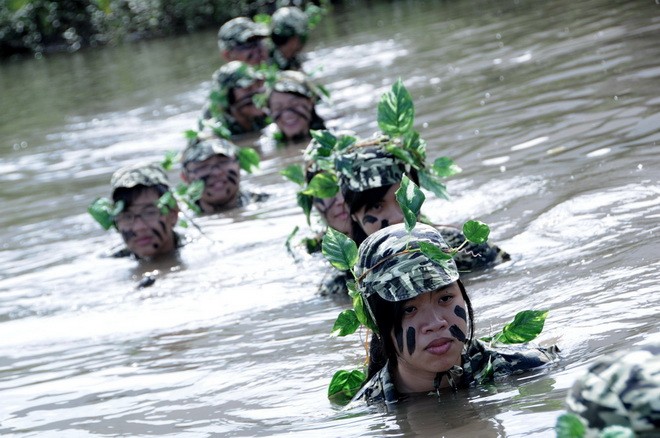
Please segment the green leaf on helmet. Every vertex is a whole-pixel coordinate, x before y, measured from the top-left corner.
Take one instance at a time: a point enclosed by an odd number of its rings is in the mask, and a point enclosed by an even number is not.
[[[337,142],[337,137],[327,130],[311,130],[310,133],[313,139],[317,141],[320,146],[318,150],[318,155],[323,156],[329,156],[331,152],[334,148]]]
[[[340,313],[338,317],[333,326],[332,330],[331,335],[336,336],[346,336],[353,333],[358,329],[360,325],[360,321],[359,321],[355,311],[352,309],[346,309]]]
[[[420,251],[428,258],[434,262],[443,265],[449,260],[453,259],[453,254],[445,252],[441,248],[434,244],[427,242],[420,241],[419,244]]]
[[[468,241],[477,244],[481,244],[485,243],[488,239],[490,233],[490,229],[488,225],[480,221],[474,220],[470,220],[464,223],[462,231]]]
[[[291,164],[284,169],[280,171],[280,174],[287,179],[301,186],[305,186],[305,176],[303,171],[302,166],[295,164]]]
[[[406,231],[410,233],[414,228],[423,203],[425,200],[425,194],[404,174],[400,186],[396,191],[395,196],[398,203],[401,208],[403,213]]]
[[[338,181],[335,174],[323,172],[315,175],[308,184],[307,188],[302,193],[318,198],[331,198],[335,196],[339,189]]]
[[[384,133],[393,136],[403,135],[412,128],[414,120],[414,106],[411,96],[399,78],[389,92],[383,94],[378,105],[378,126]]]
[[[344,234],[329,227],[322,241],[322,252],[326,259],[336,268],[343,271],[352,270],[357,261],[358,255],[357,246],[354,241]]]
[[[252,173],[254,169],[258,169],[260,162],[260,157],[258,153],[255,149],[248,147],[240,147],[238,153],[238,158],[240,167],[248,173]]]

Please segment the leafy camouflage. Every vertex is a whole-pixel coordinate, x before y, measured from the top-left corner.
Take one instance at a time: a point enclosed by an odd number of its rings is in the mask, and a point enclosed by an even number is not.
[[[358,289],[366,303],[368,297],[376,293],[383,299],[390,301],[403,301],[450,284],[458,280],[459,276],[455,263],[450,259],[441,264],[433,262],[418,250],[420,241],[433,244],[444,250],[449,249],[442,236],[435,228],[427,225],[419,224],[409,234],[406,230],[404,224],[397,224],[378,231],[367,238],[360,247],[359,258],[354,272],[358,281]]]
[[[237,46],[245,43],[254,38],[261,38],[269,36],[269,29],[263,24],[257,23],[246,17],[236,17],[222,25],[218,33],[218,44],[221,51],[226,50],[231,50]]]
[[[283,7],[274,12],[271,19],[271,34],[283,37],[289,37],[298,36],[304,38],[307,36],[309,28],[308,23],[308,17],[303,11],[296,7]]]
[[[569,410],[583,418],[591,429],[601,429],[615,425],[627,427],[633,430],[638,437],[660,436],[660,344],[656,343],[628,351],[624,351],[597,359],[589,368],[586,374],[577,380],[569,392],[566,402]]]
[[[140,185],[149,187],[157,185],[163,185],[169,188],[169,182],[165,173],[162,167],[159,163],[151,163],[147,164],[140,164],[128,166],[118,170],[112,175],[111,182],[112,191],[122,188],[131,188]]]
[[[212,78],[214,89],[230,91],[235,88],[246,88],[253,84],[257,80],[262,79],[255,71],[253,67],[241,61],[231,61],[215,71]]]
[[[379,136],[379,137],[358,142],[351,150],[343,154],[338,154],[335,159],[335,165],[339,178],[339,182],[342,192],[351,191],[360,192],[401,182],[404,172],[408,170],[403,162],[393,155],[385,150],[384,146],[392,140],[387,136]],[[365,144],[370,145],[364,148]]]
[[[237,146],[229,140],[217,138],[208,138],[195,141],[188,145],[183,152],[181,161],[184,167],[191,162],[201,162],[215,155],[223,155],[234,159],[237,155],[239,150]]]
[[[452,375],[448,380],[456,385],[454,389],[467,387],[474,383],[481,383],[501,379],[509,375],[518,374],[556,361],[558,357],[558,350],[556,346],[546,348],[525,344],[520,345],[494,348],[479,340],[473,340],[464,347],[462,355],[462,367],[456,366],[444,373]],[[352,402],[362,401],[368,404],[383,404],[387,405],[398,402],[401,398],[395,387],[391,374],[388,368],[389,362],[369,380],[360,390],[353,399]],[[481,379],[483,375],[488,375],[488,379]],[[492,372],[488,371],[492,368]]]

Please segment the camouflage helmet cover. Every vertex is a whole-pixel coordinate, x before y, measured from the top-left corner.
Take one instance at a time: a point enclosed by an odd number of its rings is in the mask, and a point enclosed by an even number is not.
[[[403,301],[448,285],[458,280],[459,275],[453,258],[441,264],[433,261],[420,251],[409,251],[419,248],[419,242],[431,243],[445,250],[449,249],[439,231],[428,225],[418,224],[409,235],[403,223],[384,228],[369,236],[360,246],[358,262],[355,269],[358,290],[365,300],[376,293],[383,299],[389,301]]]
[[[640,436],[660,436],[660,343],[651,344],[599,358],[589,368],[586,374],[575,382],[566,399],[568,409],[586,420],[590,429],[600,429],[616,425],[630,428]]]
[[[335,160],[335,166],[338,173],[340,186],[343,192],[349,191],[360,192],[370,189],[377,188],[401,182],[404,172],[408,170],[404,163],[385,150],[384,146],[392,140],[387,136],[380,136],[373,139],[359,142],[347,153],[338,155]],[[377,143],[379,146],[370,146]]]
[[[271,26],[271,34],[286,37],[299,36],[305,38],[308,32],[308,17],[302,10],[296,7],[281,7],[272,15]]]
[[[235,144],[228,140],[220,138],[205,138],[190,143],[183,152],[181,161],[184,167],[191,162],[201,162],[215,155],[223,155],[234,159],[238,153],[238,148]]]
[[[220,50],[233,50],[236,46],[244,44],[254,37],[260,38],[266,37],[270,34],[267,26],[257,23],[246,17],[236,17],[222,25],[218,33],[218,43]]]
[[[131,188],[140,185],[151,187],[158,185],[166,186],[169,190],[169,182],[165,173],[162,167],[159,163],[149,163],[147,164],[138,164],[125,167],[118,170],[112,175],[111,181],[111,185],[113,193],[120,188]]]
[[[318,101],[322,95],[322,94],[316,85],[314,85],[304,73],[298,71],[286,70],[279,73],[275,82],[272,86],[270,92],[276,91],[283,93],[294,93],[302,95],[312,99],[312,101]]]
[[[213,74],[213,86],[223,90],[229,90],[235,88],[246,88],[253,84],[257,80],[262,79],[254,70],[251,66],[240,61],[232,61],[224,65]]]

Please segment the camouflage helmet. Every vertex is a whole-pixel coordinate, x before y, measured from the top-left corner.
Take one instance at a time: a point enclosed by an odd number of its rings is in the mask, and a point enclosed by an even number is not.
[[[271,24],[271,35],[287,38],[298,36],[304,39],[307,35],[309,29],[308,24],[308,17],[302,10],[296,7],[281,7],[272,15]]]
[[[349,152],[337,156],[335,160],[335,167],[338,173],[340,187],[344,193],[348,191],[360,192],[401,182],[404,172],[411,170],[401,160],[385,150],[384,146],[392,141],[388,136],[380,135],[375,138],[358,142]]]
[[[254,70],[252,66],[240,61],[231,61],[219,68],[213,75],[213,86],[222,89],[229,90],[235,88],[246,88],[253,84],[256,81],[262,79]]]
[[[409,251],[419,248],[420,241],[433,244],[445,251],[449,248],[439,231],[433,227],[418,223],[409,235],[404,224],[397,224],[382,229],[371,235],[360,245],[358,262],[355,268],[358,289],[366,304],[369,297],[376,294],[386,301],[404,301],[424,293],[433,291],[456,281],[460,278],[453,258],[438,264],[419,251]]]
[[[334,160],[333,155],[338,146],[329,147],[320,143],[317,139],[313,137],[303,153],[303,158],[307,172],[315,173],[324,170],[330,170],[334,172]],[[320,133],[328,133],[335,137],[337,144],[342,143],[347,147],[355,143],[357,137],[355,131],[351,130],[326,131]]]
[[[315,102],[321,98],[322,94],[318,87],[310,81],[307,75],[299,71],[287,70],[279,72],[276,80],[269,90],[269,95],[274,91],[285,93],[293,93],[302,95],[311,99]]]
[[[213,137],[213,138],[200,139],[190,143],[183,152],[181,160],[184,167],[189,163],[194,162],[201,162],[215,155],[223,155],[234,159],[238,153],[238,147],[233,143],[226,139]]]
[[[660,436],[660,343],[656,343],[598,358],[588,369],[587,373],[576,381],[568,394],[566,401],[568,410],[583,418],[591,429],[603,429],[609,426],[623,426],[631,429],[639,436]]]
[[[221,51],[234,49],[236,46],[247,43],[251,38],[262,38],[269,35],[269,31],[266,25],[257,23],[246,17],[237,17],[224,23],[219,30],[218,35],[218,44]]]
[[[125,167],[118,170],[112,175],[111,184],[113,194],[117,189],[124,188],[132,188],[139,185],[150,187],[162,185],[169,189],[169,182],[166,174],[160,163],[149,163],[147,164],[138,164]]]

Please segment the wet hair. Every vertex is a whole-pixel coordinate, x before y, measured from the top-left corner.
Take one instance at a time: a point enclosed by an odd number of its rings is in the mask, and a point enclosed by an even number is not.
[[[393,184],[387,185],[358,192],[347,189],[342,190],[342,194],[351,216],[365,206],[368,208],[374,205],[385,197],[386,194]],[[360,224],[351,218],[351,230],[354,240],[358,246],[368,237]],[[413,182],[419,186],[419,180],[417,170],[413,168],[410,172],[405,173]]]
[[[397,351],[394,345],[391,334],[393,329],[400,326],[403,316],[403,311],[408,300],[400,301],[389,301],[382,299],[378,294],[374,294],[368,298],[368,304],[376,320],[375,322],[378,328],[379,334],[373,334],[370,345],[370,356],[369,360],[367,381],[373,377],[378,371],[382,369],[389,359],[389,365],[391,370],[395,370],[397,363]],[[467,307],[469,329],[466,343],[470,343],[474,334],[474,318],[472,305],[464,286],[460,280],[456,280]]]
[[[114,190],[113,195],[112,193],[113,202],[117,203],[120,200],[124,202],[124,210],[128,209],[137,198],[144,193],[154,189],[158,193],[159,197],[170,191],[168,187],[162,184],[157,184],[153,186],[147,186],[140,184],[130,188],[120,187]]]

